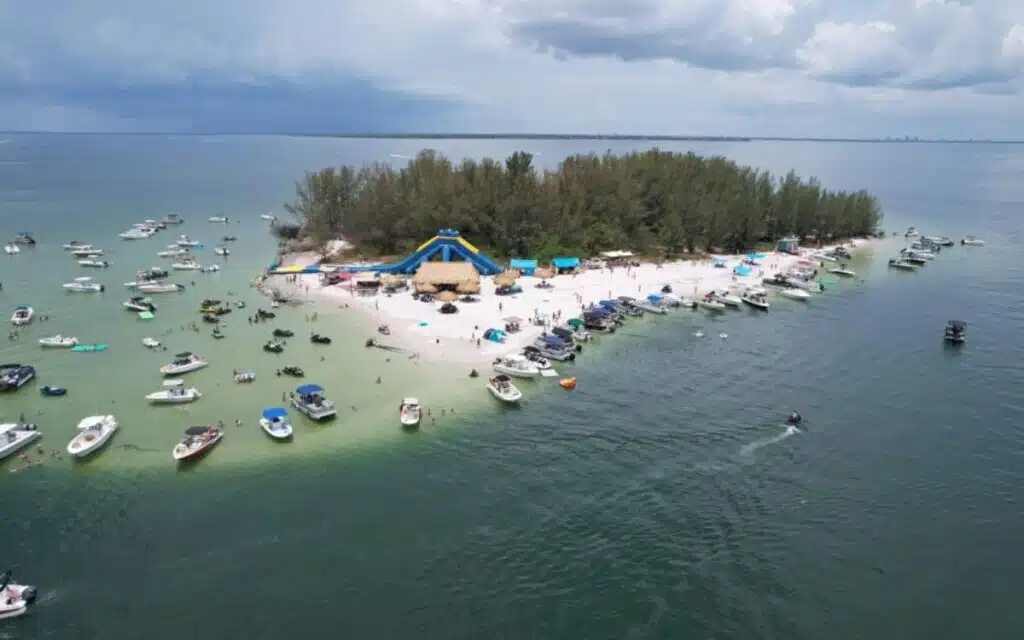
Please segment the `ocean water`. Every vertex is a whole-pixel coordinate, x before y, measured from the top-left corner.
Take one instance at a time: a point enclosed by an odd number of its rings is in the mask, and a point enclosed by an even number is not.
[[[296,332],[292,353],[351,409],[332,425],[302,428],[287,451],[257,437],[254,418],[284,387],[257,343],[272,325],[251,328],[235,311],[222,342],[179,331],[202,297],[236,297],[260,304],[246,283],[274,251],[257,214],[278,208],[301,171],[330,164],[371,162],[418,151],[415,141],[346,141],[315,139],[10,136],[0,147],[0,234],[35,230],[43,245],[0,264],[4,303],[31,302],[54,317],[31,335],[68,331],[112,346],[105,354],[43,354],[25,337],[5,345],[4,358],[36,363],[43,380],[70,386],[69,398],[43,401],[30,389],[0,398],[4,415],[37,415],[48,447],[62,447],[80,416],[111,406],[127,425],[118,439],[155,452],[110,449],[84,468],[61,461],[0,478],[2,559],[43,594],[32,616],[0,624],[4,638],[277,638],[283,636],[373,638],[1019,638],[1024,632],[1017,582],[1024,563],[1014,550],[1024,523],[1019,489],[1024,473],[1022,415],[1020,218],[1024,151],[1013,146],[748,143],[662,146],[725,155],[774,170],[817,174],[828,187],[869,189],[881,197],[890,231],[916,225],[927,233],[986,238],[986,247],[953,247],[917,273],[890,272],[884,263],[904,242],[889,238],[854,263],[864,281],[843,281],[809,304],[779,301],[768,314],[737,312],[715,319],[690,312],[638,321],[583,355],[574,392],[533,393],[521,411],[500,411],[455,371],[429,369],[360,348],[367,328],[340,309],[325,309],[317,327],[335,338],[324,363],[303,339],[307,309],[290,310],[279,319]],[[173,211],[189,219],[183,231],[204,240],[224,231],[204,221],[210,215],[238,216],[236,252],[218,276],[196,276],[196,287],[158,311],[170,345],[211,355],[214,365],[193,378],[209,395],[186,410],[145,408],[161,359],[137,343],[146,330],[117,307],[124,296],[115,286],[94,299],[58,291],[79,269],[56,246],[74,237],[116,248],[106,280],[118,284],[151,259],[169,233],[140,245],[115,239],[127,223]],[[194,473],[176,473],[166,451],[187,424],[237,415],[246,419]],[[605,143],[430,141],[449,156],[502,156],[521,147],[548,165],[571,152],[606,149]],[[389,416],[408,390],[458,409],[416,435],[402,436]],[[958,350],[942,345],[942,326],[953,318],[968,321],[969,342]],[[230,368],[258,368],[260,387],[231,386]],[[805,429],[787,430],[782,420],[793,407],[803,412]]]

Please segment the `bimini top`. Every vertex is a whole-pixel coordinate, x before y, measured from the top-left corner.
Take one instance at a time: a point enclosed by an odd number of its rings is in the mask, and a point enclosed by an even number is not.
[[[555,335],[547,335],[543,337],[544,343],[551,346],[555,346],[564,347],[567,343],[561,338]]]
[[[321,393],[325,390],[322,387],[316,384],[304,384],[296,388],[296,393],[302,396],[307,396]]]
[[[18,305],[13,308],[16,310],[25,310],[29,309],[29,306],[27,305]]]
[[[287,417],[288,415],[287,411],[283,408],[277,407],[265,409],[262,413],[262,417],[271,420],[282,419]]]

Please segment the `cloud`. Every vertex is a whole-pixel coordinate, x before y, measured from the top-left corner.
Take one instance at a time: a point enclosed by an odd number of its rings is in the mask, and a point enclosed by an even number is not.
[[[283,5],[277,0],[150,0],[62,0],[59,11],[37,3],[0,0],[0,117],[4,127],[97,130],[250,131],[316,133],[347,131],[465,131],[775,135],[1017,135],[1024,74],[1024,3],[990,0],[615,0],[298,0]]]

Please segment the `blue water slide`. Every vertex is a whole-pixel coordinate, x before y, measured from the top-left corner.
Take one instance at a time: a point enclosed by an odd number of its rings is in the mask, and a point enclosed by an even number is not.
[[[404,259],[393,264],[371,265],[347,269],[351,272],[369,271],[396,274],[413,274],[423,262],[428,261],[436,256],[442,261],[448,262],[454,259],[460,259],[470,263],[483,275],[495,275],[505,270],[493,260],[478,252],[473,252],[462,243],[458,237],[445,237],[439,235],[420,249]]]

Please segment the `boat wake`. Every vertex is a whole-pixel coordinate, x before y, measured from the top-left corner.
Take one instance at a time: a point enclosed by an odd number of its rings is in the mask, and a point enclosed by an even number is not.
[[[773,437],[756,440],[745,445],[741,448],[740,453],[743,456],[751,456],[758,450],[765,447],[782,442],[792,436],[802,433],[802,431],[795,426],[791,425],[787,425],[782,433]]]

